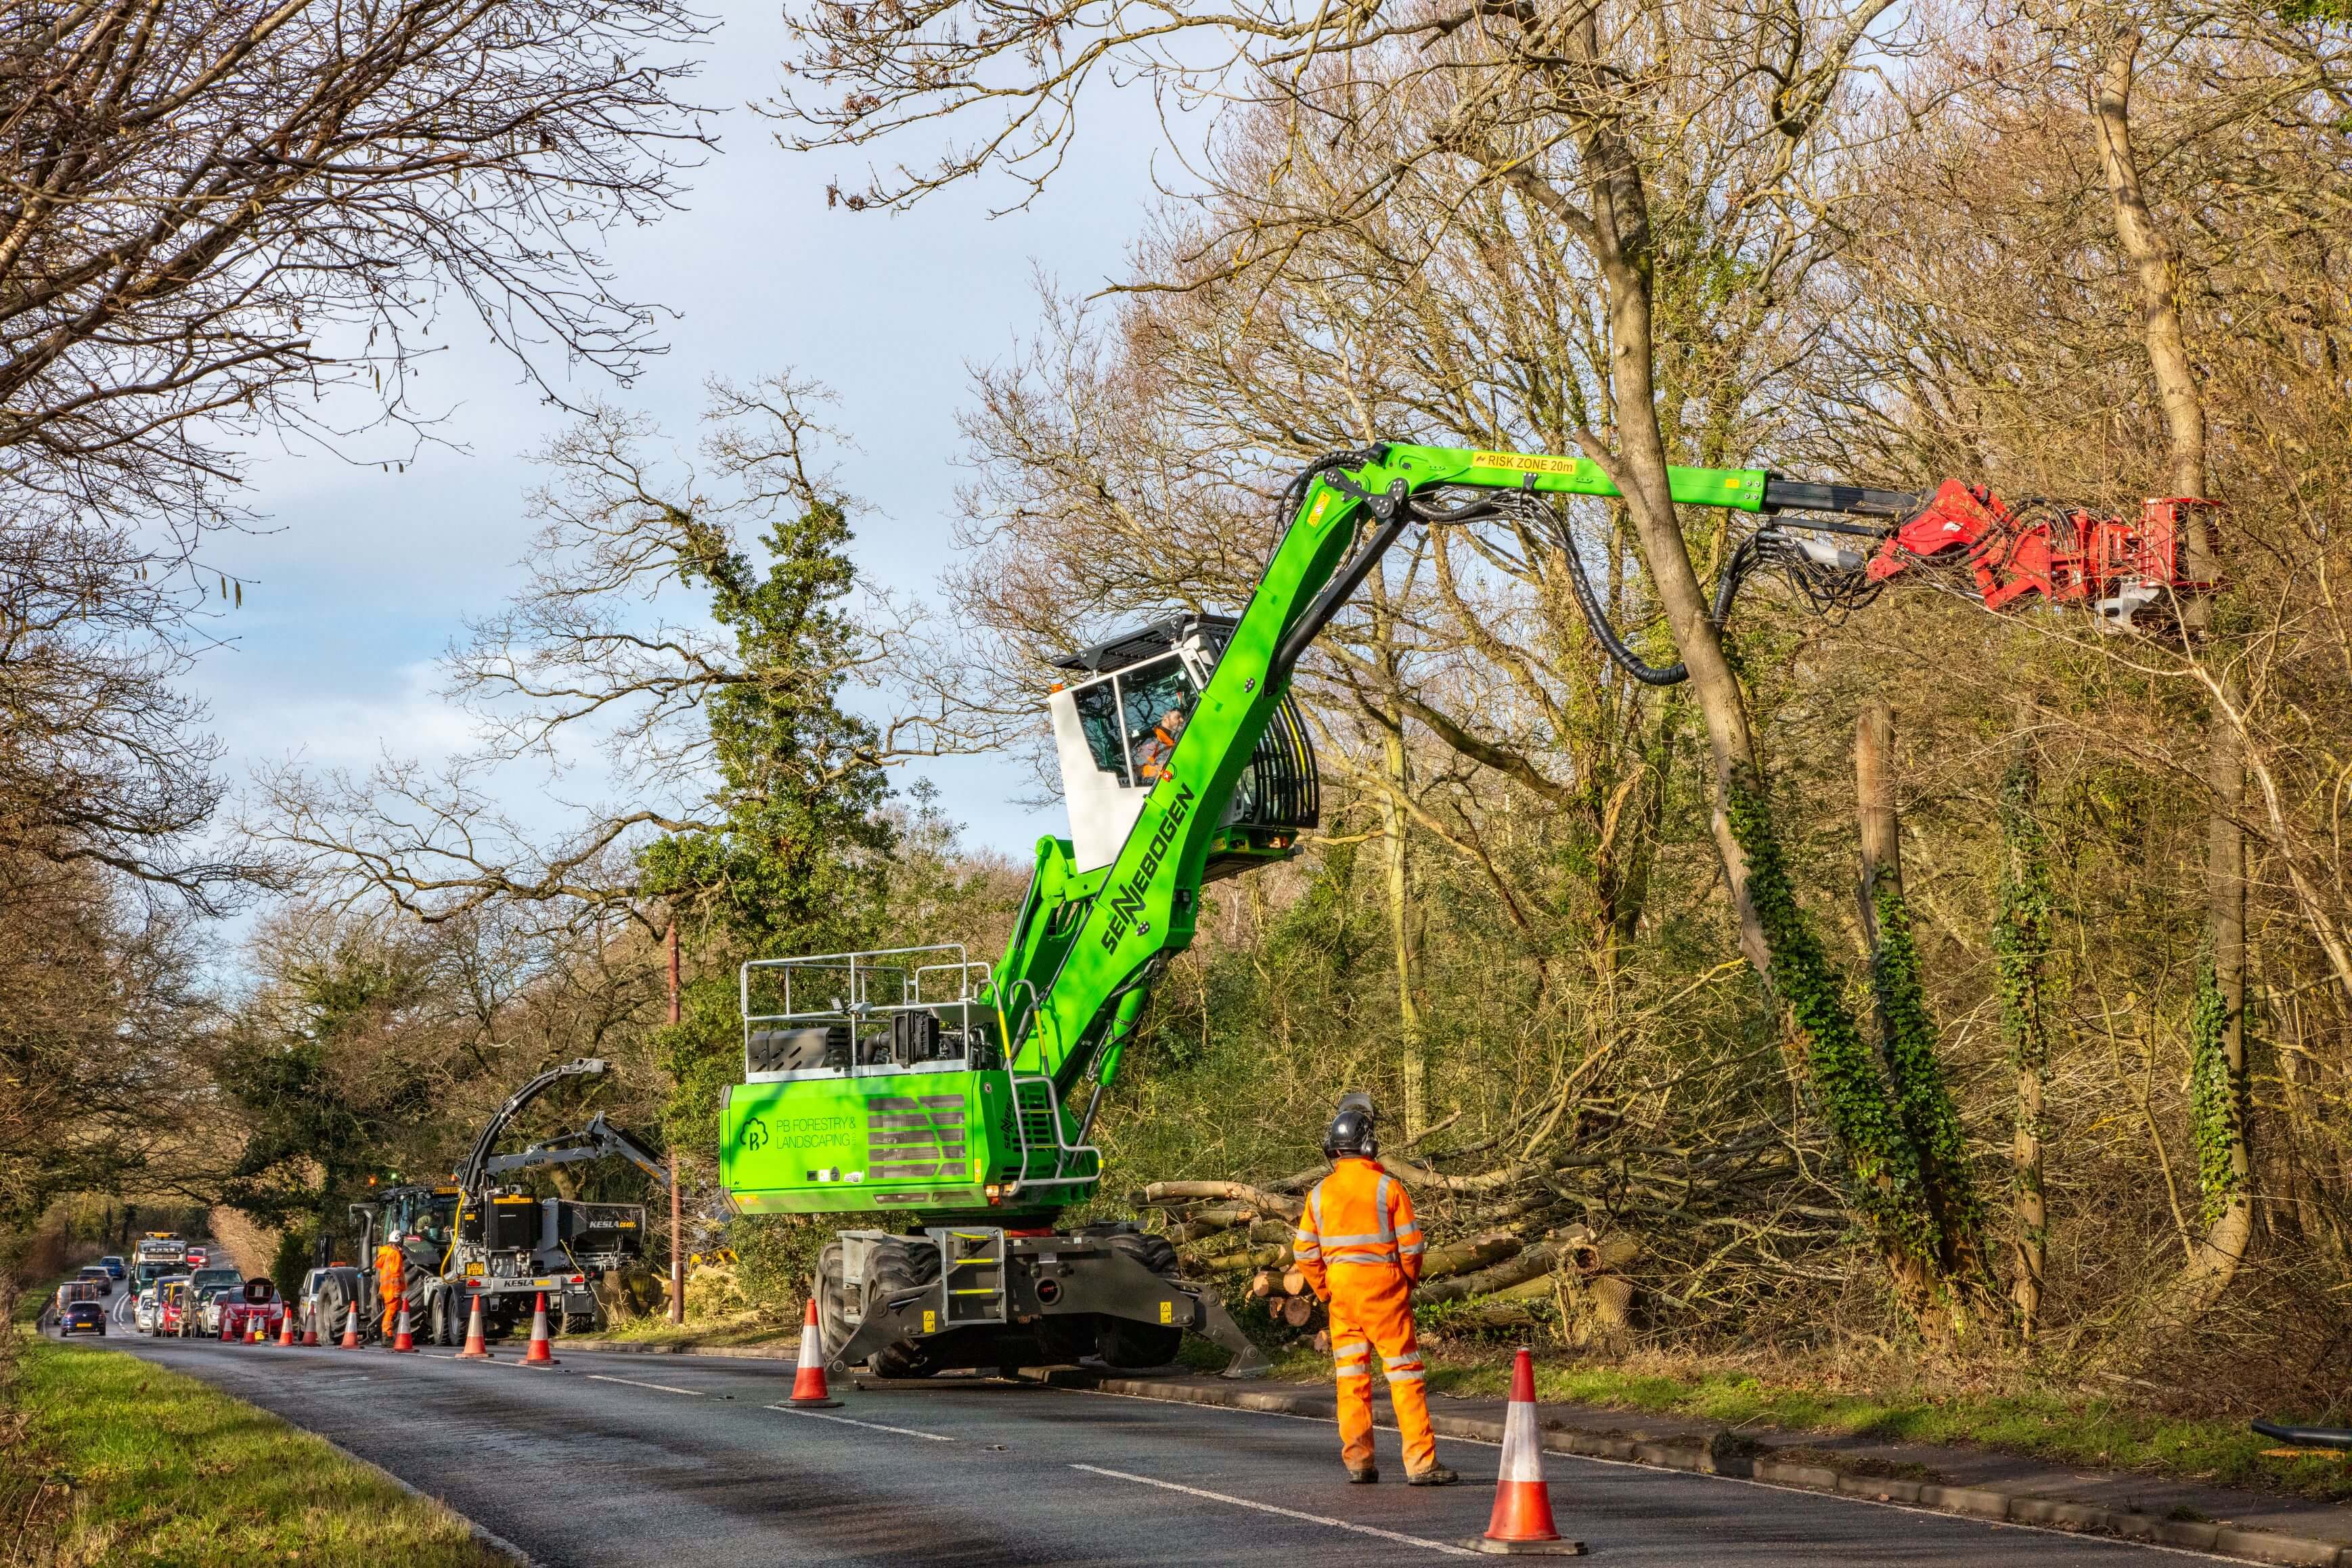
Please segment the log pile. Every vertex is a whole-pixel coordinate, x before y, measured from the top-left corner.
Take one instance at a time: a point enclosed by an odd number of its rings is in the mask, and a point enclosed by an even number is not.
[[[1570,1219],[1551,1193],[1496,1201],[1482,1215],[1439,1218],[1423,1207],[1423,1226],[1432,1238],[1415,1299],[1426,1335],[1548,1328],[1573,1345],[1606,1349],[1622,1343],[1630,1323],[1635,1291],[1625,1271],[1642,1254],[1641,1243],[1624,1231],[1599,1231],[1581,1219]],[[1280,1331],[1296,1335],[1324,1325],[1324,1314],[1289,1248],[1305,1199],[1297,1190],[1312,1184],[1319,1172],[1262,1187],[1238,1182],[1189,1181],[1154,1183],[1128,1199],[1138,1210],[1155,1217],[1178,1251],[1188,1278],[1228,1277],[1230,1287]]]
[[[1260,1270],[1250,1281],[1247,1292],[1250,1299],[1261,1304],[1268,1318],[1291,1329],[1302,1330],[1318,1322],[1321,1307],[1304,1273],[1293,1266],[1278,1270],[1271,1268]]]

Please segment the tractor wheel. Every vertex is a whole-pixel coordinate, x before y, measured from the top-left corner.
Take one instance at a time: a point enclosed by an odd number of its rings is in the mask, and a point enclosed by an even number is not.
[[[1183,1328],[1144,1323],[1119,1318],[1104,1318],[1097,1331],[1097,1352],[1108,1368],[1127,1370],[1139,1370],[1160,1367],[1174,1362],[1181,1351]]]
[[[887,1298],[907,1291],[937,1282],[941,1266],[938,1248],[924,1238],[908,1238],[876,1244],[869,1253],[865,1287],[866,1312],[877,1312]],[[893,1379],[926,1377],[939,1369],[917,1342],[901,1340],[875,1354],[869,1364],[876,1376]]]
[[[828,1360],[846,1343],[852,1332],[847,1320],[848,1297],[844,1280],[843,1245],[837,1240],[827,1244],[820,1252],[817,1270],[816,1294],[821,1344]]]
[[[1114,1318],[1102,1319],[1097,1335],[1097,1353],[1108,1367],[1122,1369],[1152,1368],[1173,1363],[1181,1351],[1184,1329]],[[1104,1222],[1079,1228],[1073,1235],[1106,1240],[1112,1250],[1130,1256],[1158,1277],[1173,1281],[1178,1274],[1178,1259],[1173,1244],[1162,1236],[1146,1233],[1128,1222]]]

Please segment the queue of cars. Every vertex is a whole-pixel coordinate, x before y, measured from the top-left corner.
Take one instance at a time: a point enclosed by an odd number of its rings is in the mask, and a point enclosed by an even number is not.
[[[111,1299],[118,1285],[132,1292],[127,1318],[137,1333],[152,1337],[275,1338],[282,1333],[289,1306],[267,1277],[247,1279],[239,1268],[212,1264],[208,1249],[158,1233],[141,1240],[131,1260],[112,1254],[81,1269],[58,1287],[53,1316],[60,1335],[105,1335],[110,1330]]]

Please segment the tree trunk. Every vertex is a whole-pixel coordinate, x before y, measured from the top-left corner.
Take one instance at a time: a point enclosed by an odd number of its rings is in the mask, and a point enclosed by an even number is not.
[[[1412,901],[1409,826],[1402,795],[1410,788],[1410,759],[1405,747],[1400,715],[1397,726],[1383,731],[1383,761],[1389,787],[1381,805],[1384,834],[1386,884],[1397,992],[1397,1017],[1404,1120],[1404,1142],[1413,1144],[1424,1134],[1429,1124],[1424,1044],[1418,997],[1421,921]]]
[[[1617,441],[1613,469],[1707,735],[1712,766],[1711,825],[1737,917],[1741,952],[1760,974],[1769,971],[1770,953],[1748,894],[1747,856],[1731,828],[1730,798],[1738,778],[1762,774],[1743,695],[1710,613],[1712,599],[1700,584],[1671,494],[1666,450],[1657,408],[1652,287],[1654,238],[1639,163],[1609,110],[1598,107],[1578,128],[1579,149],[1587,174],[1591,243],[1607,290],[1610,328],[1610,403]],[[1603,68],[1597,13],[1590,10],[1568,27],[1570,50],[1584,69],[1597,73]]]
[[[2205,420],[2178,308],[2178,261],[2147,203],[2132,140],[2128,107],[2140,35],[2126,29],[2104,51],[2096,81],[2094,121],[2116,229],[2137,293],[2144,339],[2167,426],[2169,447],[2168,480],[2174,496],[2201,497],[2207,494]],[[2200,580],[2210,580],[2210,539],[2200,514],[2191,513],[2189,545],[2190,571]],[[2208,607],[2200,603],[2187,608],[2202,619]]]
[[[2021,1336],[2030,1343],[2037,1333],[2045,1285],[2048,1218],[2043,1166],[2044,1083],[2049,1049],[2042,986],[2049,939],[2043,841],[2035,815],[2039,771],[2028,742],[2021,736],[2003,785],[2001,812],[2002,846],[2001,905],[1993,940],[2002,1009],[2002,1028],[2016,1079],[2011,1161],[2015,1274],[2011,1287]]]
[[[2102,52],[2095,89],[2094,124],[2116,228],[2137,295],[2144,341],[2166,422],[2168,442],[2167,482],[2174,496],[2209,497],[2204,406],[2189,357],[2179,308],[2179,262],[2147,201],[2132,137],[2130,105],[2140,36],[2126,28]],[[2242,739],[2228,709],[2240,706],[2238,685],[2224,651],[2211,636],[2212,607],[2209,595],[2189,597],[2180,608],[2184,634],[2221,665],[2221,697],[2208,723],[2207,779],[2211,797],[2207,854],[2206,954],[2221,1010],[2209,1048],[2219,1054],[2233,1104],[2243,1081],[2245,841],[2238,819],[2245,797]],[[2250,1163],[2243,1115],[2234,1114],[2198,1124],[2200,1151],[2210,1137],[2221,1142],[2211,1153],[2206,1232],[2195,1260],[2166,1299],[2164,1315],[2192,1322],[2226,1293],[2252,1239]],[[2218,580],[2219,565],[2203,509],[2190,509],[2185,552],[2189,572],[2198,581]]]
[[[1881,945],[1876,903],[1883,885],[1901,888],[1900,831],[1892,772],[1893,716],[1887,705],[1880,701],[1865,707],[1858,721],[1855,757],[1861,859],[1857,908],[1865,944],[1874,955]]]
[[[1982,1216],[1960,1119],[1938,1057],[1935,1021],[1927,1005],[1900,865],[1900,821],[1895,790],[1893,714],[1885,703],[1873,703],[1858,717],[1855,756],[1861,848],[1860,916],[1870,955],[1881,1054],[1900,1134],[1908,1142],[1933,1227],[1933,1279],[1921,1280],[1927,1260],[1893,1254],[1889,1260],[1900,1291],[1923,1301],[1922,1327],[1933,1338],[1966,1331],[1971,1313],[1984,1314],[1986,1270],[1981,1251]]]

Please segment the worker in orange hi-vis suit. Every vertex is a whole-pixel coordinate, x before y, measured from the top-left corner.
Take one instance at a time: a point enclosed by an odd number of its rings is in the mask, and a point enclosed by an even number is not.
[[[389,1239],[376,1249],[374,1260],[381,1304],[383,1314],[383,1333],[387,1342],[394,1333],[400,1297],[404,1292],[406,1261],[404,1254],[395,1237]]]
[[[1294,1240],[1295,1261],[1318,1296],[1328,1301],[1343,1459],[1351,1483],[1376,1483],[1370,1357],[1374,1349],[1381,1354],[1402,1442],[1409,1485],[1448,1485],[1459,1481],[1458,1474],[1437,1462],[1423,1387],[1424,1368],[1416,1336],[1409,1293],[1420,1276],[1424,1244],[1410,1197],[1379,1163],[1370,1097],[1352,1092],[1343,1098],[1325,1138],[1325,1151],[1335,1169],[1309,1196]]]

